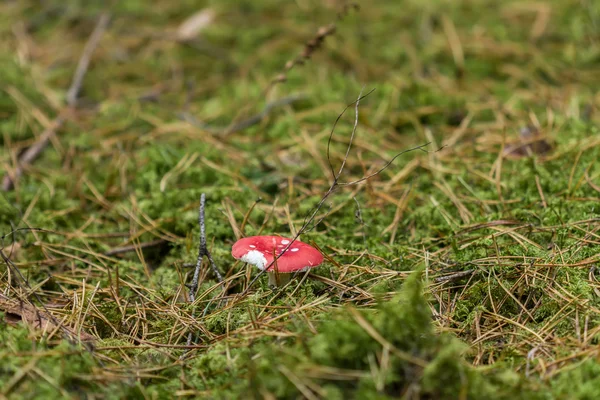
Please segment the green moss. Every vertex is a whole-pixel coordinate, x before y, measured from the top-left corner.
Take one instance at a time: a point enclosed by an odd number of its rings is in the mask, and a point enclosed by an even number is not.
[[[549,384],[555,394],[555,398],[560,398],[595,399],[600,395],[599,383],[600,369],[600,365],[597,360],[591,359],[583,362],[563,372],[553,379],[549,379]]]
[[[117,386],[111,383],[101,382],[100,378],[96,379],[90,379],[97,371],[98,365],[91,352],[63,341],[54,346],[36,339],[29,334],[28,329],[21,325],[14,327],[8,326],[4,321],[4,315],[0,313],[0,338],[2,345],[0,352],[0,380],[4,393],[12,398],[71,398],[87,392],[92,392],[104,395],[123,393]],[[20,374],[24,376],[18,380],[13,379]]]
[[[386,399],[405,395],[409,391],[421,397],[444,398],[454,398],[461,393],[469,398],[525,398],[533,394],[517,376],[501,372],[490,374],[471,367],[461,358],[466,347],[451,336],[434,333],[428,304],[422,294],[421,273],[417,271],[406,281],[399,294],[389,301],[381,301],[376,311],[339,311],[333,320],[325,321],[320,325],[318,334],[311,338],[301,335],[296,337],[294,346],[260,347],[260,356],[255,356],[251,366],[251,379],[248,390],[255,393],[269,393],[278,398],[293,398],[301,395],[297,381],[305,382],[306,391],[318,384],[336,399],[355,395],[361,398]],[[322,371],[325,366],[331,370],[361,372],[363,376],[339,380],[320,376],[315,371]],[[426,365],[415,364],[413,357]]]

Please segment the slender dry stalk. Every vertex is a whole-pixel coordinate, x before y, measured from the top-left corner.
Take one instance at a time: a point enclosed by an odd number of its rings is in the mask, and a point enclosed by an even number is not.
[[[219,271],[207,246],[205,226],[205,207],[206,197],[204,193],[202,193],[200,202],[198,219],[200,230],[200,236],[197,260],[193,277],[192,282],[189,287],[189,298],[191,303],[195,303],[197,288],[198,290],[200,272],[203,259],[206,256],[208,260],[213,272],[220,283],[223,283],[223,278]],[[193,337],[193,333],[189,332],[187,340],[187,346],[191,345]],[[192,310],[191,318],[193,319],[195,315],[195,310]]]

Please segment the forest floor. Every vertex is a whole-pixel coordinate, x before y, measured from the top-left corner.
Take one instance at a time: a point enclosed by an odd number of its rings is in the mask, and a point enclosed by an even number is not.
[[[591,0],[505,1],[481,0],[374,0],[359,7],[344,1],[139,1],[101,2],[20,0],[0,4],[0,233],[3,237],[0,286],[0,398],[97,398],[432,399],[600,399],[600,2]],[[279,288],[270,288],[266,277],[231,256],[231,247],[238,238],[260,234],[294,237],[320,248],[326,262]],[[222,281],[204,258],[194,302],[188,294],[200,241],[198,211],[201,193],[206,194],[206,240]],[[355,106],[359,93],[369,94]]]

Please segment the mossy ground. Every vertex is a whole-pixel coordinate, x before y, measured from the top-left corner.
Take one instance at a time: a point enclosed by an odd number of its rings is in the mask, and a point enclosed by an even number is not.
[[[596,268],[600,258],[600,129],[600,2],[588,0],[521,1],[375,0],[339,16],[345,1],[120,1],[108,6],[102,2],[21,0],[0,4],[0,161],[5,172],[13,171],[18,157],[64,109],[66,91],[86,41],[100,13],[110,12],[112,21],[94,55],[78,102],[39,159],[26,169],[13,190],[0,194],[0,230],[3,236],[15,228],[39,228],[45,231],[19,231],[5,238],[4,250],[28,281],[27,286],[6,266],[1,272],[2,293],[45,307],[74,332],[84,331],[96,337],[93,351],[61,340],[60,330],[44,334],[20,325],[0,324],[0,392],[9,398],[364,398],[521,398],[560,399],[600,397],[600,294]],[[256,272],[230,258],[230,247],[237,237],[260,232],[292,236],[328,189],[332,179],[326,156],[329,133],[338,114],[363,88],[376,90],[361,102],[357,135],[341,181],[351,181],[378,170],[398,152],[429,142],[425,150],[404,154],[382,173],[358,185],[340,187],[327,201],[303,240],[316,243],[328,257],[312,278],[295,280],[283,290],[270,290],[265,276],[241,296]],[[210,249],[227,284],[221,286],[205,266],[195,305],[187,304],[185,283],[190,281],[198,243],[197,207],[201,192],[207,194],[206,223]],[[286,82],[270,84],[320,28],[334,22],[337,29],[306,62],[286,72]],[[209,7],[216,18],[189,44],[175,40],[178,26],[192,14]],[[340,166],[354,121],[351,109],[341,120],[332,139],[331,162]],[[266,105],[292,95],[302,99],[271,110],[258,124],[228,134],[229,127],[263,111]],[[194,347],[185,349],[188,330],[196,332]],[[191,116],[215,129],[195,126],[181,116]],[[113,251],[131,245],[133,251]]]

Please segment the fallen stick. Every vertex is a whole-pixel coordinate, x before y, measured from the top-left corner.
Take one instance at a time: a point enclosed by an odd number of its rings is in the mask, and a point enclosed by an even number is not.
[[[191,303],[195,303],[195,295],[198,288],[200,272],[203,258],[206,256],[213,271],[219,282],[223,282],[223,278],[218,269],[207,246],[205,228],[205,206],[206,196],[202,192],[199,210],[199,216],[198,220],[200,228],[200,235],[198,255],[192,282],[189,287],[189,298]],[[193,339],[193,332],[190,331],[187,340],[187,345],[190,346]],[[195,310],[192,310],[192,318],[195,318]]]
[[[57,130],[61,128],[66,119],[66,110],[62,110],[59,114],[53,121],[50,127],[43,132],[35,143],[28,148],[18,159],[16,167],[12,173],[7,172],[3,180],[2,187],[3,191],[8,191],[13,189],[16,181],[23,175],[24,169],[39,157],[39,156],[47,146],[50,140],[55,134]],[[109,14],[102,14],[99,19],[89,39],[79,60],[71,85],[68,90],[66,96],[68,109],[75,109],[77,102],[77,98],[81,89],[85,75],[88,69],[91,57],[108,25],[110,18]]]

